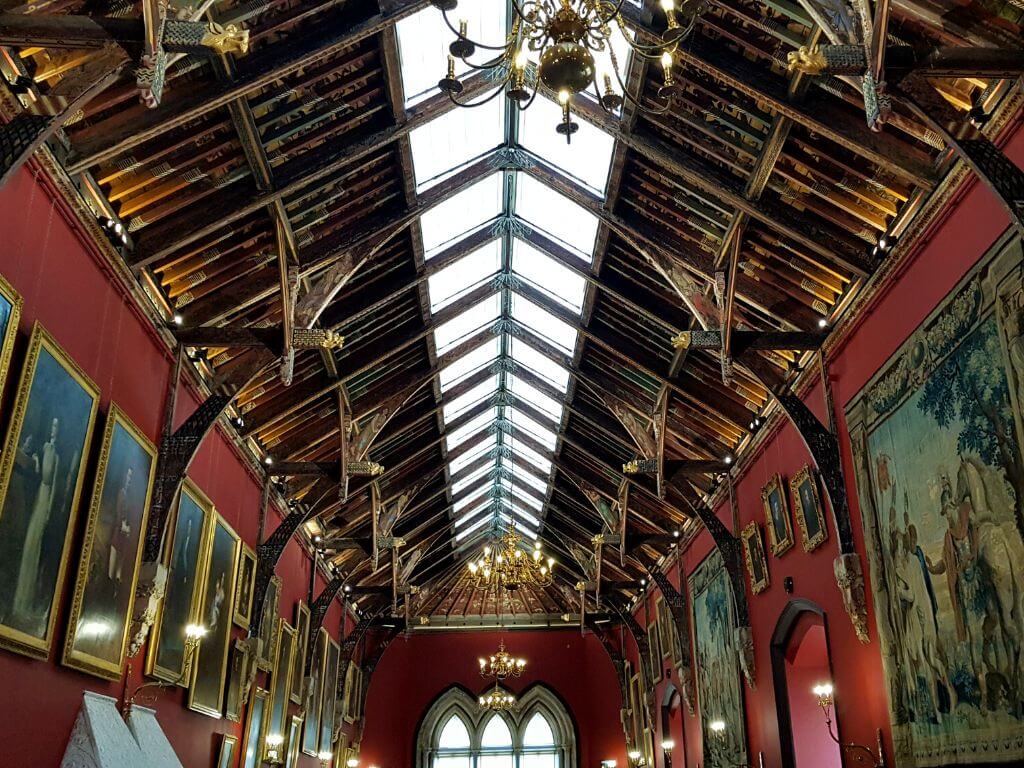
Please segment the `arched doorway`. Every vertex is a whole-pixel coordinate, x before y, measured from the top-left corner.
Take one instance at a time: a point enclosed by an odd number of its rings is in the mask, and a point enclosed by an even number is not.
[[[780,737],[780,749],[783,768],[842,768],[841,749],[829,734],[814,689],[818,684],[831,683],[832,675],[825,613],[817,604],[806,600],[793,600],[786,606],[776,626],[771,645],[773,678]]]

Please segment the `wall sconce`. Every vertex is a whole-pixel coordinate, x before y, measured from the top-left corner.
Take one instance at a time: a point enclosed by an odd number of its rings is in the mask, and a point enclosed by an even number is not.
[[[140,684],[123,704],[121,713],[126,714],[139,697],[140,692],[148,688],[170,688],[185,684],[190,679],[193,662],[201,640],[208,632],[207,628],[201,624],[189,624],[185,628],[185,635],[182,664],[182,671],[178,678],[170,682],[155,680]]]
[[[708,725],[709,730],[711,733],[711,737],[721,744],[725,745],[726,737],[727,725],[725,721],[720,719],[712,720]],[[724,762],[723,765],[729,768],[749,768],[749,763]],[[764,764],[763,753],[759,753],[759,767],[764,768]],[[713,764],[717,764],[716,760]]]
[[[852,742],[842,743],[833,731],[831,714],[834,703],[834,688],[831,682],[826,681],[813,686],[812,692],[818,699],[818,703],[824,714],[828,733],[832,740],[844,751],[858,752],[860,756],[858,760],[863,761],[866,755],[874,768],[885,768],[885,762],[881,729],[876,729],[876,748],[877,752],[863,745]]]
[[[672,751],[675,745],[673,739],[666,739],[661,742],[661,748],[663,752],[664,762],[665,768],[671,768],[672,764]]]
[[[601,761],[601,768],[617,768],[617,761],[614,759],[610,759]]]
[[[275,733],[266,735],[264,760],[269,763],[274,764],[280,764],[284,762],[282,754],[282,748],[284,741],[283,734]]]
[[[636,768],[645,764],[642,754],[640,751],[634,749],[628,752],[628,759],[632,768]]]
[[[359,764],[359,760],[354,757],[347,759],[346,764],[347,768],[357,768]]]
[[[333,757],[333,752],[326,750],[324,750],[319,752],[317,756],[322,768],[326,768]]]

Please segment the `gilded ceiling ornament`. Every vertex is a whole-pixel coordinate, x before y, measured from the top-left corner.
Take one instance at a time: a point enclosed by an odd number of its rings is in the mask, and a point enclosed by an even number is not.
[[[789,53],[787,57],[787,69],[790,74],[798,72],[808,75],[820,75],[827,68],[827,61],[817,45],[812,46],[802,46],[796,51]]]

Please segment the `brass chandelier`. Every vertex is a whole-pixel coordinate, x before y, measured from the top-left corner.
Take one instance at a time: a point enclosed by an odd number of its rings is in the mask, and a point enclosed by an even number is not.
[[[512,677],[520,677],[526,665],[526,659],[513,657],[506,651],[503,641],[500,641],[498,651],[487,659],[479,657],[480,675],[486,678],[493,678],[497,681]]]
[[[521,537],[513,529],[503,534],[493,547],[490,543],[484,547],[481,556],[468,564],[469,571],[476,579],[478,588],[499,587],[512,592],[523,585],[538,587],[546,587],[552,584],[552,573],[555,563],[553,558],[544,558],[540,541],[536,541],[530,555],[520,545]]]
[[[659,0],[668,24],[658,41],[648,45],[639,42],[629,34],[621,14],[622,0],[512,0],[514,18],[511,31],[502,45],[488,45],[471,40],[467,35],[468,23],[461,19],[457,28],[449,21],[448,13],[455,10],[458,0],[431,0],[457,38],[450,44],[446,76],[439,81],[439,87],[459,106],[474,107],[486,103],[502,92],[523,110],[531,105],[541,87],[551,92],[562,106],[563,120],[555,129],[569,141],[580,126],[571,120],[570,105],[573,96],[592,88],[597,102],[607,113],[615,115],[626,101],[644,111],[658,114],[667,111],[672,97],[681,92],[672,75],[673,55],[681,42],[693,31],[697,17],[707,8],[707,0],[684,0],[677,11],[676,0]],[[662,104],[642,103],[638,93],[630,93],[619,71],[619,63],[612,45],[614,24],[635,56],[661,63],[664,81],[658,92]],[[475,102],[463,102],[457,98],[465,88],[454,72],[456,57],[495,84],[494,92]],[[609,58],[618,87],[617,91],[609,74],[604,75],[602,87],[598,85],[595,55]],[[491,57],[483,61],[469,61],[481,48]],[[530,66],[530,53],[540,51],[536,68]]]
[[[493,711],[508,711],[514,708],[516,704],[516,699],[514,695],[506,691],[503,691],[495,682],[495,688],[486,694],[479,697],[478,701],[481,708]]]

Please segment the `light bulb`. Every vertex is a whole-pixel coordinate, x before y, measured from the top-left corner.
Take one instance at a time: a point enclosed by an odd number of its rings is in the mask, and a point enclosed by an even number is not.
[[[486,555],[490,555],[491,553],[491,547],[489,546],[485,546],[484,550],[484,554]]]
[[[666,69],[670,69],[673,63],[673,59],[672,54],[668,51],[664,51],[661,55],[660,59],[662,67]]]
[[[517,559],[521,557],[522,555],[522,551],[517,549],[515,553],[515,556]]]
[[[525,44],[517,53],[514,60],[515,67],[521,70],[526,68],[528,60],[528,56]]]
[[[534,550],[533,555],[533,559],[538,562],[541,558],[541,554],[540,550]]]
[[[639,760],[641,756],[640,752],[636,750],[631,750],[628,754],[629,759],[634,760]]]
[[[554,559],[552,558],[548,558],[547,563],[549,567],[553,567],[554,563]]]
[[[715,720],[709,723],[709,729],[716,734],[724,732],[726,725],[724,721],[720,720]]]
[[[478,568],[476,564],[471,562],[470,564],[469,562],[469,570],[473,573],[475,574],[477,572]]]
[[[540,571],[541,575],[546,575],[548,570],[546,566],[541,566]]]
[[[670,739],[665,739],[667,740],[662,741],[661,746],[664,751],[671,751],[674,747],[674,741]]]
[[[558,100],[560,104],[564,106],[569,103],[570,95],[569,90],[563,89],[558,92]]]
[[[661,0],[660,5],[663,11],[667,13],[675,9],[675,4],[674,0]]]

